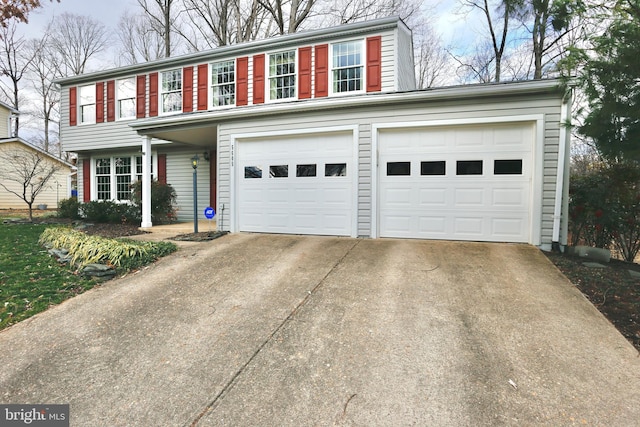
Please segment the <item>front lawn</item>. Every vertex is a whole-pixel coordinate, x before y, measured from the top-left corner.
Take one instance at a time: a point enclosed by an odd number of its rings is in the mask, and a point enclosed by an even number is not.
[[[59,265],[38,242],[40,235],[47,226],[27,224],[13,225],[0,224],[0,329],[4,328],[45,310],[52,305],[58,304],[67,299],[94,287],[97,281],[87,279],[74,274],[69,267]]]
[[[87,235],[69,228],[61,228],[55,225],[26,223],[24,224],[0,224],[0,330],[27,318],[65,300],[94,287],[98,281],[77,274],[74,267],[59,264],[39,242],[46,229],[47,242],[55,246],[69,244],[70,253],[79,265],[96,262],[111,265],[120,273],[141,267],[176,250],[175,244],[166,242],[141,242],[126,240],[118,240]]]

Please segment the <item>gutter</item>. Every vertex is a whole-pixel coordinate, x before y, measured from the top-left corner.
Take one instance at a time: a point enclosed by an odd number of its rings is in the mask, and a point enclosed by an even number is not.
[[[187,113],[137,120],[128,126],[142,134],[155,129],[165,129],[176,127],[202,126],[225,120],[241,119],[248,117],[253,118],[294,112],[298,113],[314,111],[362,107],[368,107],[375,108],[381,105],[404,104],[415,102],[433,102],[437,101],[524,95],[548,93],[559,93],[560,81],[556,79],[505,83],[498,83],[456,86],[433,89],[386,93],[377,93],[331,98],[319,98],[282,103],[253,105],[219,110]]]
[[[569,152],[570,145],[567,137],[569,132],[571,101],[573,89],[570,88],[563,98],[562,102],[560,120],[561,131],[559,136],[558,159],[553,220],[552,241],[552,250],[561,252],[561,243],[566,244],[567,217],[569,190],[569,163],[570,159]],[[564,242],[560,242],[560,234],[561,222],[565,231]],[[565,211],[565,217],[563,222],[562,212]]]

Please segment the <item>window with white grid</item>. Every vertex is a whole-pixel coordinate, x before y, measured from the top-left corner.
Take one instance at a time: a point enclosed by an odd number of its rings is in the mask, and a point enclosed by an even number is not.
[[[235,63],[232,59],[231,61],[224,61],[211,64],[212,99],[214,108],[218,106],[235,105]]]
[[[135,118],[136,114],[136,85],[135,78],[129,78],[125,79],[117,80],[116,87],[117,109],[117,117],[121,119]]]
[[[116,195],[115,200],[131,200],[132,169],[131,164],[131,157],[117,157],[114,159],[115,169]]]
[[[296,98],[296,92],[295,88],[296,82],[296,70],[295,65],[296,57],[295,50],[276,53],[269,55],[269,78],[270,100],[274,100],[292,98]]]
[[[348,42],[336,43],[332,45],[332,67],[333,89],[333,93],[339,93],[359,91],[363,90],[363,74],[364,70],[363,59],[363,43],[360,41],[350,41]]]
[[[182,69],[176,69],[174,70],[166,71],[161,73],[160,97],[161,99],[161,113],[167,113],[178,112],[182,111]]]
[[[96,193],[97,200],[111,200],[111,158],[100,158],[95,160],[95,171]]]
[[[96,88],[94,84],[90,85],[82,86],[79,91],[80,97],[79,101],[80,117],[80,123],[95,123],[96,115]]]

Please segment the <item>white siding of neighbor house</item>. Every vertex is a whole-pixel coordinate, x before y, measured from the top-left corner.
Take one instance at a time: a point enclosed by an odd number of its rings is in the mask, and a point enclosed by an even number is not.
[[[46,204],[48,209],[57,209],[58,201],[68,198],[70,194],[69,183],[69,176],[72,172],[71,168],[63,163],[47,157],[45,157],[47,163],[53,163],[60,168],[49,181],[47,185],[44,189],[36,198],[32,208],[36,209],[39,204]],[[11,193],[0,187],[0,209],[26,209],[27,205],[21,198]],[[0,144],[0,152],[11,150],[18,150],[28,152],[33,152],[33,150],[23,144],[16,142],[8,142]],[[20,184],[3,180],[3,183],[14,191],[21,192]]]
[[[10,138],[11,136],[9,128],[9,118],[11,113],[8,109],[1,105],[0,106],[0,139],[6,138]]]
[[[234,215],[231,197],[230,176],[231,171],[230,158],[231,151],[230,144],[233,136],[254,132],[289,132],[297,130],[304,131],[312,122],[315,129],[358,125],[358,144],[359,145],[357,235],[365,237],[371,236],[372,183],[371,162],[372,139],[371,125],[381,123],[398,123],[421,122],[433,120],[465,120],[474,118],[542,115],[544,119],[544,141],[543,178],[541,232],[542,244],[550,244],[553,222],[557,158],[560,127],[559,120],[561,103],[558,95],[530,95],[526,97],[515,97],[507,99],[485,99],[477,101],[469,101],[426,102],[403,106],[396,104],[386,107],[375,107],[345,110],[307,113],[289,113],[285,116],[273,116],[269,118],[235,120],[227,122],[219,126],[218,155],[219,178],[218,183],[218,208],[225,207],[225,218],[230,218]],[[229,229],[229,222],[225,221],[222,227]]]

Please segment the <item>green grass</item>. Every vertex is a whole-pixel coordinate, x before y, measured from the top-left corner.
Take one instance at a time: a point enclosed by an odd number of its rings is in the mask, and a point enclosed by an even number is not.
[[[0,224],[0,329],[4,328],[45,310],[52,305],[58,304],[67,299],[85,291],[95,286],[96,282],[76,275],[68,267],[59,265],[55,259],[48,254],[46,250],[38,244],[39,236],[47,226],[26,224],[14,225]]]
[[[66,235],[75,240],[86,240],[95,246],[109,248],[103,251],[108,254],[115,252],[119,248],[125,248],[116,253],[119,257],[117,263],[107,257],[94,260],[92,262],[105,260],[117,264],[119,272],[127,271],[150,263],[159,257],[167,255],[177,249],[174,244],[166,242],[157,243],[87,237],[83,233],[48,225],[26,224],[0,224],[0,330],[45,310],[53,305],[58,304],[95,286],[97,282],[74,273],[72,268],[60,264],[38,243],[42,233],[48,228],[59,236]],[[84,263],[85,259],[79,258],[79,264]]]

